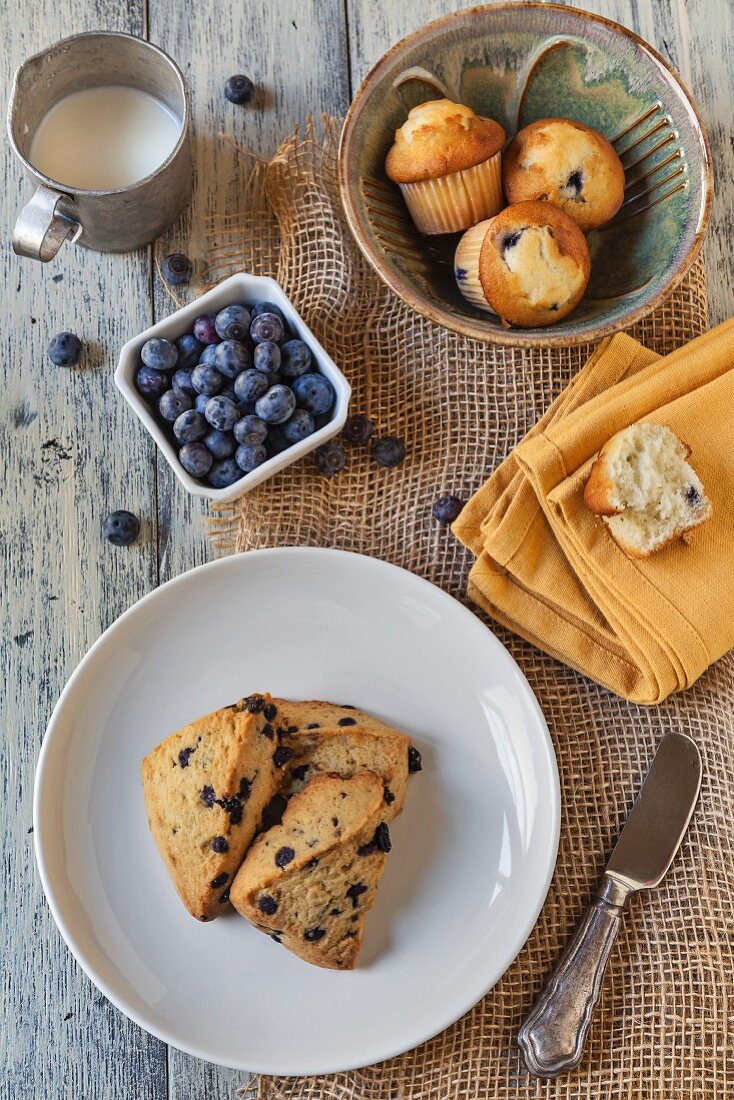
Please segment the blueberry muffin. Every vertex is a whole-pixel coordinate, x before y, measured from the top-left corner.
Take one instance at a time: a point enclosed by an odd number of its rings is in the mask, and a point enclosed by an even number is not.
[[[237,875],[231,891],[232,905],[251,923],[304,960],[321,967],[344,970],[353,969],[362,942],[365,913],[371,908],[390,844],[389,830],[384,821],[384,788],[380,777],[366,770],[349,779],[328,775],[317,776],[289,801],[281,823],[261,834],[249,851]]]
[[[503,183],[507,202],[511,204],[532,200],[547,200],[561,209],[587,233],[608,221],[616,214],[622,204],[624,192],[624,172],[622,164],[612,145],[598,132],[578,122],[552,118],[537,121],[520,130],[508,147],[503,159]]]
[[[479,257],[479,282],[488,305],[506,325],[533,328],[554,324],[569,314],[583,297],[590,275],[590,256],[585,237],[575,222],[552,204],[538,201],[521,203],[508,207],[495,217],[484,236]]]
[[[395,133],[394,143],[387,156],[385,167],[387,176],[398,184],[417,229],[424,234],[440,234],[460,231],[496,213],[503,205],[501,179],[501,151],[506,135],[502,127],[493,120],[476,115],[469,107],[443,98],[420,104],[411,110],[405,123]]]
[[[699,478],[687,461],[690,450],[667,426],[640,422],[617,433],[604,445],[593,465],[584,492],[584,501],[590,510],[602,516],[616,542],[627,554],[638,558],[647,557],[675,540],[688,537],[690,532],[709,518],[713,510]]]
[[[146,756],[141,765],[143,793],[150,830],[176,889],[188,912],[198,920],[208,921],[227,909],[231,883],[260,823],[261,816],[282,779],[282,771],[274,757],[278,747],[273,725],[277,718],[276,708],[268,695],[254,695],[193,722],[166,739]]]

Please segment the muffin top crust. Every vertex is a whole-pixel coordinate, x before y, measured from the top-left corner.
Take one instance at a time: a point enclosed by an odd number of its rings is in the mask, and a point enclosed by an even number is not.
[[[385,167],[388,177],[398,183],[406,184],[435,178],[470,168],[492,157],[502,149],[506,136],[504,129],[493,120],[476,115],[470,108],[447,99],[428,101],[412,108],[405,123],[395,133],[395,141],[388,154]]]

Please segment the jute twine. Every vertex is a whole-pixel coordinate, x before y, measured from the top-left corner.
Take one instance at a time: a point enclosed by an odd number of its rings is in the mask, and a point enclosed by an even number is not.
[[[690,689],[652,710],[630,706],[493,624],[494,630],[522,667],[544,711],[556,747],[563,795],[563,816],[558,864],[546,904],[526,946],[500,982],[470,1013],[431,1042],[386,1064],[329,1077],[262,1079],[260,1100],[483,1100],[489,1098],[724,1100],[734,1093],[734,660],[725,657]],[[436,327],[407,308],[379,280],[360,255],[342,216],[336,181],[337,122],[326,119],[318,133],[312,124],[285,142],[270,164],[250,161],[241,212],[203,227],[210,246],[207,281],[213,283],[240,269],[275,276],[353,385],[352,411],[368,414],[381,434],[402,436],[409,456],[397,470],[379,469],[363,449],[350,449],[348,468],[335,479],[323,478],[308,457],[210,518],[213,544],[220,554],[279,544],[334,546],[379,557],[417,572],[464,601],[469,554],[431,518],[431,504],[440,493],[471,494],[560,392],[588,355],[590,348],[525,351],[483,345]],[[581,1068],[553,1082],[535,1081],[523,1068],[516,1044],[517,1029],[587,902],[662,734],[675,728],[695,738],[704,759],[702,798],[675,865],[657,892],[634,900],[612,957],[602,1001]],[[667,302],[632,330],[635,337],[664,354],[706,328],[706,282],[700,261]]]

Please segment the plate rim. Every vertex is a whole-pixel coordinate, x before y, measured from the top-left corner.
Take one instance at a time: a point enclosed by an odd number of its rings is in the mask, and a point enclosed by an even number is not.
[[[263,548],[224,556],[188,569],[148,592],[119,615],[92,644],[71,673],[52,711],[45,730],[35,769],[33,791],[33,830],[35,860],[45,898],[57,928],[74,959],[92,983],[118,1011],[147,1033],[173,1047],[197,1058],[238,1071],[271,1076],[310,1076],[346,1072],[389,1060],[414,1049],[438,1035],[461,1018],[489,993],[514,962],[530,936],[545,902],[557,862],[561,815],[561,789],[556,754],[547,724],[539,703],[522,670],[509,651],[489,628],[470,609],[432,582],[402,567],[368,555],[327,547],[292,546]],[[514,937],[511,954],[477,997],[472,990],[468,1002],[465,997],[458,1013],[455,1008],[427,1031],[400,1041],[383,1050],[366,1052],[359,1061],[346,1064],[334,1059],[301,1069],[282,1069],[271,1062],[259,1060],[255,1051],[251,1060],[233,1059],[223,1062],[212,1058],[205,1048],[174,1038],[166,1028],[154,1026],[112,989],[86,958],[84,950],[65,918],[62,904],[57,902],[51,883],[52,874],[44,850],[44,832],[42,798],[51,776],[46,774],[55,730],[67,701],[88,664],[107,641],[140,607],[158,598],[159,592],[187,583],[192,575],[222,570],[252,558],[292,557],[357,559],[369,568],[390,573],[397,571],[438,595],[440,601],[451,605],[489,641],[489,645],[513,666],[525,688],[529,705],[534,714],[551,777],[550,804],[551,823],[545,873],[539,887],[536,903]]]

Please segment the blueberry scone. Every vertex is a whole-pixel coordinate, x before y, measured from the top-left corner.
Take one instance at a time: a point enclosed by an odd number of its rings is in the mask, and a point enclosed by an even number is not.
[[[367,770],[349,779],[324,774],[316,777],[289,801],[281,823],[261,835],[251,847],[231,887],[231,903],[249,922],[306,961],[325,968],[345,970],[353,969],[363,938],[364,917],[373,904],[390,843],[381,778]]]
[[[269,803],[283,775],[277,758],[278,744],[273,725],[277,712],[269,695],[254,695],[206,716],[171,735],[144,758],[141,768],[144,799],[150,830],[179,895],[190,915],[204,922],[218,915],[228,904],[230,884],[259,825],[264,807]]]
[[[590,510],[602,516],[616,542],[627,553],[637,558],[647,557],[677,539],[686,537],[690,531],[707,520],[713,510],[699,478],[687,460],[690,450],[667,426],[649,423],[637,423],[617,433],[604,445],[592,467],[584,492],[584,501]]]

